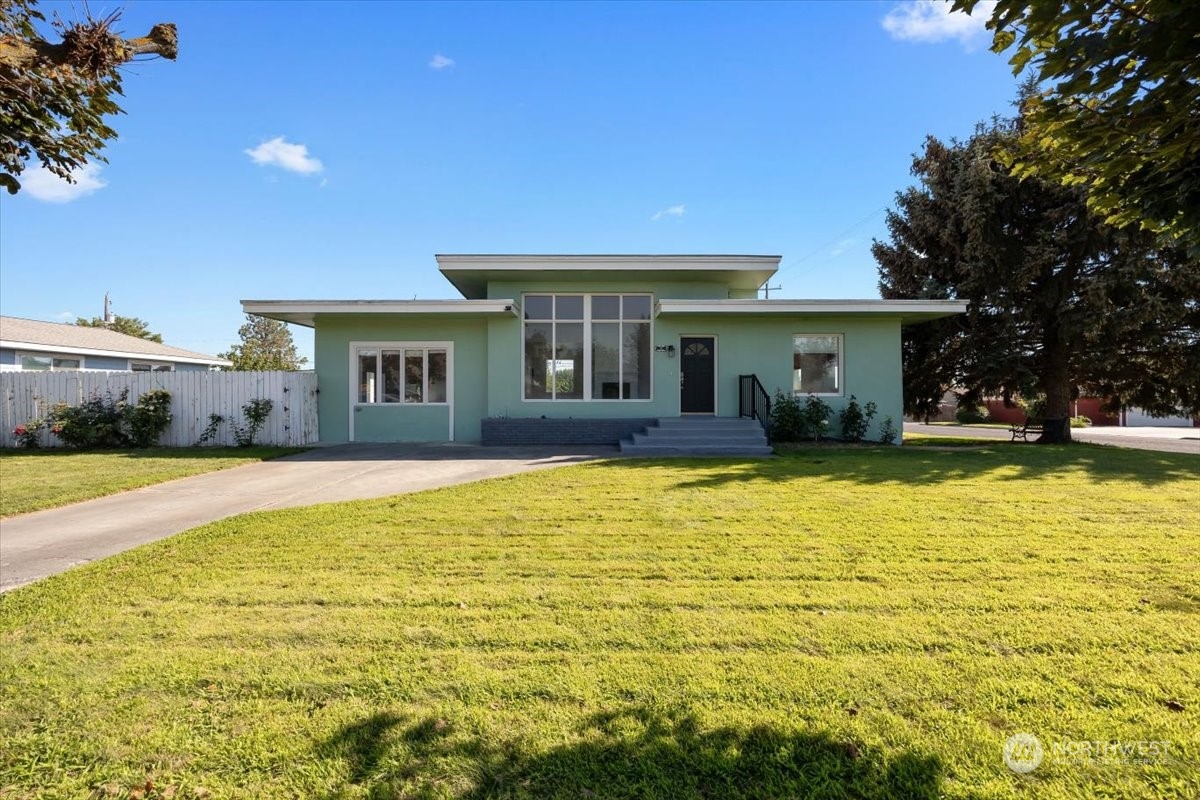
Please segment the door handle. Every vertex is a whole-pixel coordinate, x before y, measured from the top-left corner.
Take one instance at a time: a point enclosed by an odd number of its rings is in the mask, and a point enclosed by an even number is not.
[[[679,384],[681,388],[685,385],[684,384],[685,379],[683,371],[681,369],[680,375]]]

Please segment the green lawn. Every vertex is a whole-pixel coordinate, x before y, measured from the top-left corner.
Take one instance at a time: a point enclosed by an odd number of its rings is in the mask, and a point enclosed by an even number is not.
[[[729,797],[968,798],[1197,797],[1200,792],[1200,458],[1101,447],[1002,446],[952,450],[815,447],[770,460],[616,461],[575,466],[395,498],[248,515],[213,524],[0,596],[0,795],[7,797],[454,798],[725,798]],[[1053,746],[1081,741],[1166,741],[1167,755],[1150,764],[1067,763]],[[1003,743],[1016,732],[1034,733],[1045,746],[1045,761],[1026,777],[1002,763]]]
[[[2,449],[0,455],[0,518],[68,504],[175,479],[260,461],[298,452],[301,448],[264,447],[234,448],[157,448],[142,450],[83,452],[55,449],[29,451]]]

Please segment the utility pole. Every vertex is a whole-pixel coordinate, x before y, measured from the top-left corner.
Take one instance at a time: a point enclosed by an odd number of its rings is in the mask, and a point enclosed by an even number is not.
[[[760,287],[760,290],[764,292],[764,299],[770,299],[770,292],[774,290],[775,291],[780,291],[782,288],[782,286],[775,286],[773,287],[769,285],[769,280]]]

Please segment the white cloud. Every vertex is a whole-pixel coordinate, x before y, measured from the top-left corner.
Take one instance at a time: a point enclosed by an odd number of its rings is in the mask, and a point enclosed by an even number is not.
[[[856,240],[852,238],[846,238],[839,241],[834,245],[830,252],[831,256],[836,257],[841,255],[849,250],[856,242]]]
[[[456,63],[454,59],[445,56],[440,53],[436,53],[429,62],[428,66],[435,70],[440,70],[452,67],[454,67]]]
[[[953,11],[949,0],[914,0],[894,7],[882,20],[882,27],[896,40],[919,42],[939,42],[956,39],[969,49],[986,29],[985,25],[995,8],[997,0],[981,0],[970,15]]]
[[[101,165],[88,163],[72,172],[74,184],[64,180],[40,165],[27,168],[19,178],[23,192],[38,200],[54,203],[66,203],[93,193],[105,187],[107,183],[100,179]]]
[[[289,143],[282,137],[277,137],[245,151],[257,165],[277,166],[283,169],[301,174],[312,174],[322,172],[323,162],[310,156],[306,145]]]
[[[682,203],[664,209],[657,212],[651,217],[652,221],[657,221],[665,217],[682,217],[685,213],[685,207]]]
[[[54,317],[64,322],[71,322],[78,318],[73,312],[69,311],[61,311]]]

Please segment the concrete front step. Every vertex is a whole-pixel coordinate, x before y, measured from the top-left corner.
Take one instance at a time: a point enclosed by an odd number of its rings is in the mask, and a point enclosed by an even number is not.
[[[700,416],[684,416],[678,417],[657,418],[657,422],[660,427],[681,427],[685,426],[704,427],[718,427],[722,426],[737,427],[761,427],[760,423],[756,420],[748,418]]]
[[[771,447],[766,445],[752,446],[748,445],[728,446],[703,445],[681,446],[655,445],[635,445],[622,441],[621,446],[621,451],[623,455],[644,456],[698,456],[702,455],[753,456],[763,456],[770,455],[774,452]]]
[[[660,428],[647,428],[645,433],[633,433],[632,438],[635,443],[656,443],[660,444],[685,443],[700,443],[709,442],[723,444],[767,444],[766,436],[761,429],[757,431],[735,430],[709,431],[675,430],[665,431]]]
[[[647,427],[644,433],[634,433],[620,442],[621,453],[630,455],[663,456],[714,455],[771,455],[772,451],[759,422],[749,419],[708,417],[662,417],[656,426]]]

